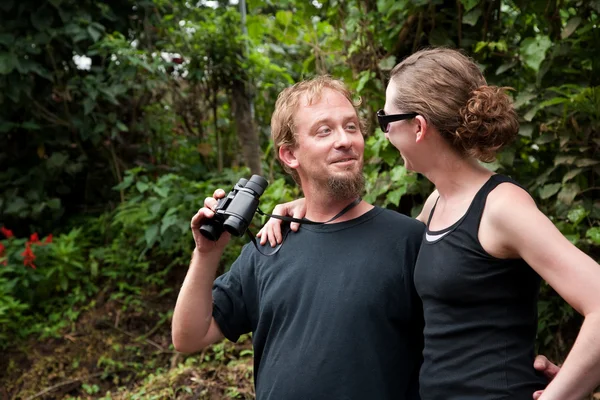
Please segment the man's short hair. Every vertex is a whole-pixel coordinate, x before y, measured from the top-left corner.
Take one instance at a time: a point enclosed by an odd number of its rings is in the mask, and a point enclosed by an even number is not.
[[[293,148],[297,145],[296,136],[295,115],[302,100],[305,94],[309,105],[320,99],[324,89],[331,89],[343,95],[354,107],[359,119],[361,132],[364,136],[366,132],[366,124],[364,120],[360,118],[358,108],[361,103],[361,98],[354,99],[352,93],[341,80],[335,79],[329,76],[325,75],[316,77],[312,79],[299,82],[283,90],[278,96],[272,116],[271,121],[271,133],[274,145],[274,150],[277,158],[286,172],[290,174],[298,185],[302,185],[301,184],[297,171],[287,166],[279,157],[279,149],[284,145]]]

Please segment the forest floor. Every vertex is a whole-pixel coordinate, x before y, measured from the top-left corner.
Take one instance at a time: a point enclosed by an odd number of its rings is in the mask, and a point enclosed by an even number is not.
[[[83,308],[75,322],[50,339],[32,339],[3,351],[0,360],[0,400],[66,399],[71,400],[89,399],[116,400],[145,399],[178,399],[189,400],[254,399],[252,346],[250,336],[243,336],[236,344],[225,340],[208,348],[197,354],[187,356],[174,351],[171,340],[170,318],[176,299],[175,291],[164,295],[149,292],[133,301],[108,297],[107,290],[98,294],[92,303]],[[600,400],[600,392],[588,398]],[[176,277],[174,281],[181,282],[183,277]]]
[[[101,293],[92,306],[82,313],[76,322],[62,333],[60,337],[42,340],[32,338],[16,347],[5,350],[0,359],[0,394],[1,400],[66,399],[230,399],[254,399],[252,348],[250,338],[245,336],[236,344],[225,341],[206,349],[202,353],[186,356],[174,351],[171,343],[170,318],[165,318],[173,308],[175,303],[174,295],[156,302],[156,296],[149,296],[134,307],[117,300],[103,300]]]

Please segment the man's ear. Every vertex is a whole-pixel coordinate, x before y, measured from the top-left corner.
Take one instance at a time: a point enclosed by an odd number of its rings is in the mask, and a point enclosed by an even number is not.
[[[295,155],[295,149],[288,145],[284,145],[279,148],[279,157],[282,162],[290,168],[295,169],[300,165]]]
[[[427,133],[428,124],[424,117],[420,116],[422,115],[417,115],[414,120],[415,134],[416,142],[418,143],[423,140],[424,140],[427,134]]]

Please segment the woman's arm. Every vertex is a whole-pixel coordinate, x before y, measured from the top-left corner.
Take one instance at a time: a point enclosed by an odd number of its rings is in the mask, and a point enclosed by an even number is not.
[[[600,265],[568,241],[545,215],[539,211],[535,203],[527,193],[516,185],[499,185],[489,196],[484,215],[495,228],[496,239],[509,254],[515,254],[521,257],[567,301],[571,306],[585,317],[577,338],[560,371],[538,399],[543,400],[579,400],[594,389],[600,382]]]

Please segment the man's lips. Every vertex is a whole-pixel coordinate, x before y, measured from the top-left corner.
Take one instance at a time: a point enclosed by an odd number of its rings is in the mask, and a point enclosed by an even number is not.
[[[341,158],[331,161],[331,164],[343,163],[352,162],[350,161],[355,161],[358,159],[354,157],[343,157],[345,158]]]

